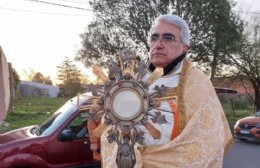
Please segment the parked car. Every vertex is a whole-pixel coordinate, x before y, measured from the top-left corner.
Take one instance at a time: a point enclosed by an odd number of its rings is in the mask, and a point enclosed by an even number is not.
[[[89,136],[86,128],[87,122],[83,116],[86,116],[87,110],[79,111],[77,107],[77,96],[67,102],[59,109],[55,112],[44,122],[39,126],[35,125],[14,130],[0,135],[0,168],[67,168],[71,167],[76,168],[90,167],[92,168],[101,167],[100,161],[93,160],[93,154],[89,147]],[[79,105],[88,105],[91,103],[90,96],[87,92],[79,97]],[[230,93],[229,89],[217,88],[216,93]]]
[[[247,140],[260,141],[260,111],[258,112],[256,112],[253,116],[249,116],[238,120],[234,126],[234,129],[235,137],[239,138],[241,140],[245,141]]]
[[[237,92],[237,91],[231,88],[215,87],[216,94],[217,93],[227,93],[236,94]]]
[[[101,167],[99,161],[93,160],[92,152],[89,147],[89,141],[88,132],[86,128],[87,120],[85,120],[83,116],[88,111],[79,111],[77,107],[77,98],[75,97],[67,102],[59,109],[55,112],[43,123],[39,126],[36,125],[14,130],[0,135],[0,168],[63,168],[71,167],[75,168],[92,167]],[[79,104],[86,105],[91,103],[89,94],[84,94],[79,97]]]

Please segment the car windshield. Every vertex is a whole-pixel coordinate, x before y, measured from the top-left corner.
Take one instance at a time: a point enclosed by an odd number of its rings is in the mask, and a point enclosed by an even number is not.
[[[39,135],[49,135],[55,131],[62,123],[62,122],[66,121],[66,120],[77,108],[77,106],[75,104],[71,103],[65,103],[58,111],[53,114],[44,122],[40,125],[39,130]]]
[[[39,126],[36,126],[31,129],[31,132],[37,135],[49,135],[51,134],[65,121],[77,110],[77,99],[76,97],[72,99],[71,99],[55,112],[44,122]],[[87,99],[89,99],[89,96],[83,95],[79,97],[79,103],[80,105],[84,103],[85,104]]]

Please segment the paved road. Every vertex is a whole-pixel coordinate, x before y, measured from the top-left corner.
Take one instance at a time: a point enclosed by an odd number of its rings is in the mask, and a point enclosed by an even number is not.
[[[235,142],[232,147],[225,156],[224,159],[223,168],[260,168],[260,143],[246,142],[242,142],[236,139],[235,138]]]

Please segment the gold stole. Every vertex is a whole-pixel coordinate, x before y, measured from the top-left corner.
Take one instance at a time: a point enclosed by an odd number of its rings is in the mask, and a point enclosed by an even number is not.
[[[178,136],[182,131],[184,128],[186,124],[186,115],[184,103],[183,98],[183,88],[186,76],[189,62],[186,60],[184,60],[179,82],[178,87],[172,89],[166,92],[164,96],[161,98],[159,99],[166,100],[168,102],[172,110],[173,112],[174,110],[174,126],[172,134],[171,139],[172,140]]]

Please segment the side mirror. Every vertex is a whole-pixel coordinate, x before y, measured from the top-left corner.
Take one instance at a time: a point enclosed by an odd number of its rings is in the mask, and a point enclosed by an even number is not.
[[[66,129],[64,130],[59,134],[57,138],[58,138],[59,141],[70,141],[74,140],[75,136],[73,132],[69,129]]]

